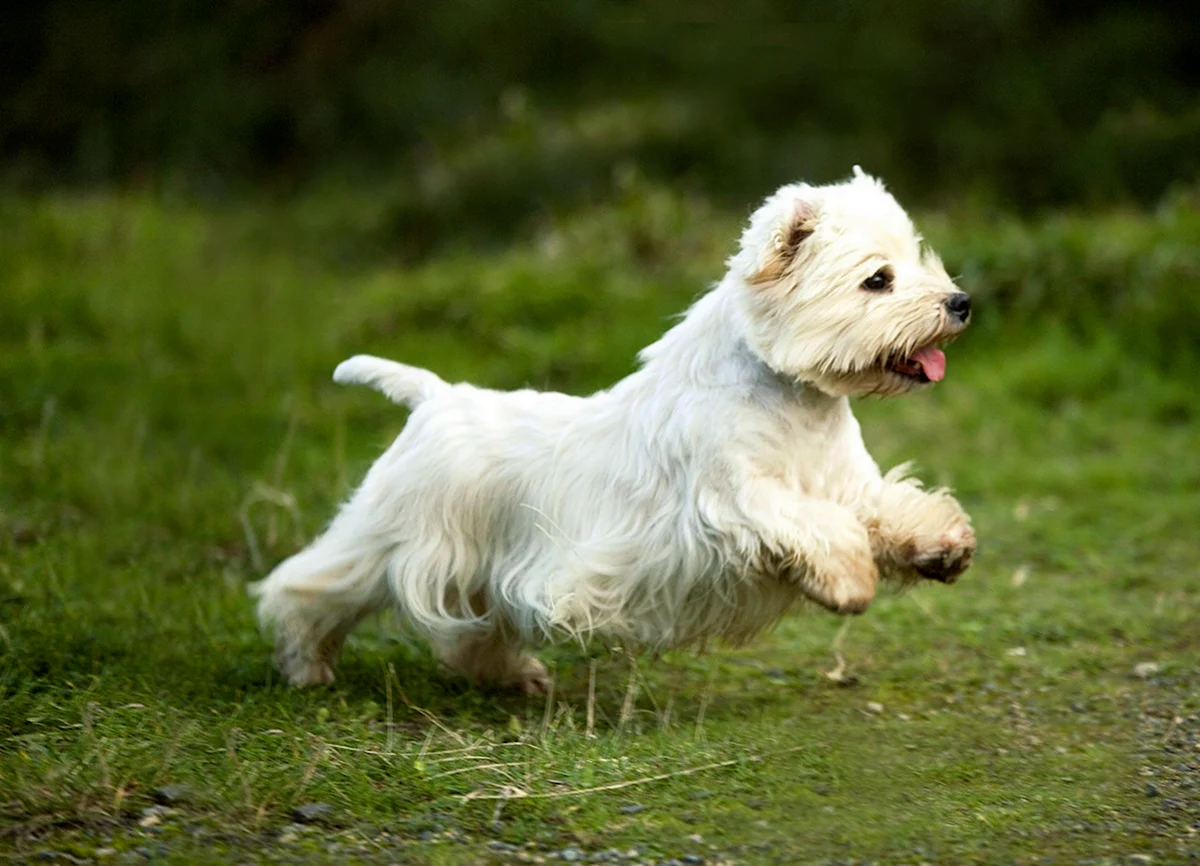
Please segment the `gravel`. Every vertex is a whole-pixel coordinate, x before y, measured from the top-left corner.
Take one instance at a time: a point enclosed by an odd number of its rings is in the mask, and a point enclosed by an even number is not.
[[[327,803],[313,803],[301,806],[295,809],[292,814],[293,819],[298,823],[307,824],[319,822],[330,816],[333,812],[333,806]]]
[[[169,806],[177,804],[187,799],[190,795],[190,790],[188,786],[181,784],[172,784],[155,789],[151,793],[151,797],[157,804]]]

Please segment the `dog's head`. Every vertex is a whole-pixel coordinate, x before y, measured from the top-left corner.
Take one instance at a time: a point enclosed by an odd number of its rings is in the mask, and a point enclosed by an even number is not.
[[[939,347],[962,332],[970,318],[970,298],[953,284],[937,256],[925,247],[906,213],[879,181],[855,167],[854,177],[844,183],[817,187],[801,184],[782,187],[753,214],[739,251],[729,262],[747,324],[747,338],[753,350],[775,371],[811,383],[825,392],[838,395],[899,394],[944,377],[946,358]]]

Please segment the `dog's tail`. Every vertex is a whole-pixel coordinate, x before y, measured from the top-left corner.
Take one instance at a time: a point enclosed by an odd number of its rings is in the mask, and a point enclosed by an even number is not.
[[[451,386],[432,372],[369,355],[357,355],[339,364],[333,375],[334,381],[341,384],[356,384],[369,386],[382,393],[392,401],[414,409],[422,403],[448,390]]]

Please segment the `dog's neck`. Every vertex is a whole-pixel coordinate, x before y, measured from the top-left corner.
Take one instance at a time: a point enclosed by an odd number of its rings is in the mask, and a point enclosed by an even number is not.
[[[846,398],[827,394],[811,383],[774,369],[755,352],[746,338],[747,328],[743,320],[744,314],[735,303],[729,286],[719,285],[695,303],[680,322],[640,353],[644,372],[652,376],[662,372],[677,381],[681,372],[690,386],[699,390],[720,389],[737,389],[759,399],[801,404],[810,410],[832,409]]]

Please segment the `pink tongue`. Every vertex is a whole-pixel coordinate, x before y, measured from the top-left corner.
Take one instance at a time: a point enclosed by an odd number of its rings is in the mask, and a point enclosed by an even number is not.
[[[945,376],[946,360],[944,353],[938,348],[930,346],[921,349],[912,355],[911,359],[920,363],[927,378],[935,382],[942,380]]]

